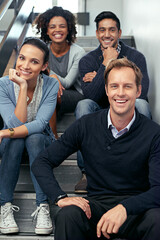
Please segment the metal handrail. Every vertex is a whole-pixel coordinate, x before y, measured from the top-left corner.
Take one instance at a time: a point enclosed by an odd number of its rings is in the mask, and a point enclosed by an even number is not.
[[[4,72],[12,53],[15,48],[16,50],[17,44],[17,42],[20,37],[30,16],[33,12],[33,9],[34,5],[33,0],[24,0],[21,4],[21,5],[17,14],[13,20],[1,43],[0,56],[0,77],[2,76]]]
[[[32,19],[34,5],[33,0],[23,0],[19,1],[15,0],[0,0],[0,21],[8,9],[11,5],[13,3],[15,11],[15,14],[13,19],[10,25],[7,30],[5,35],[0,45],[0,77],[2,76],[5,70],[9,60],[13,51],[13,50],[17,48],[17,43],[20,38],[25,37],[25,33],[29,19]],[[0,130],[3,126],[3,121],[0,115]],[[20,3],[19,5],[16,3]]]
[[[0,20],[1,20],[8,9],[11,4],[13,0],[1,0],[0,3]]]

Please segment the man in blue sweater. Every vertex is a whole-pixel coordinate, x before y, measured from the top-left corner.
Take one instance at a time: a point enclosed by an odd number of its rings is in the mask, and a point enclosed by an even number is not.
[[[55,240],[88,240],[103,239],[126,238],[130,240],[159,240],[160,232],[160,126],[140,113],[135,108],[136,99],[141,95],[141,81],[142,75],[140,69],[132,62],[124,58],[111,61],[105,71],[105,89],[110,105],[110,109],[104,109],[88,115],[84,116],[72,124],[59,139],[52,144],[43,152],[36,159],[32,166],[32,170],[36,177],[42,189],[48,196],[60,209],[57,214],[55,220]],[[88,185],[87,186],[88,196],[84,198],[82,197],[69,197],[60,187],[53,174],[53,168],[58,166],[71,154],[79,149],[83,154]]]
[[[140,69],[143,75],[142,82],[142,89],[141,94],[136,101],[136,107],[139,112],[150,118],[151,116],[147,99],[147,95],[149,86],[149,79],[147,71],[146,61],[144,55],[135,49],[128,46],[119,40],[121,36],[121,31],[120,22],[116,15],[112,12],[104,11],[98,15],[95,19],[96,25],[96,35],[98,40],[100,44],[98,48],[90,52],[81,59],[79,63],[79,69],[81,77],[81,81],[82,89],[84,95],[86,99],[79,102],[75,110],[76,120],[86,114],[92,113],[102,108],[107,108],[109,104],[108,99],[105,92],[104,75],[105,68],[111,59],[123,58],[125,56],[130,60],[134,62]],[[82,178],[79,183],[75,187],[75,193],[82,193],[86,192],[86,182],[84,166],[84,162],[80,152],[77,153],[77,159],[78,165],[82,172]]]

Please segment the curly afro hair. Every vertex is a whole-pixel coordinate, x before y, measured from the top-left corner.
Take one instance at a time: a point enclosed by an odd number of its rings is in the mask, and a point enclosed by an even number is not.
[[[47,43],[51,41],[51,40],[47,34],[47,31],[49,23],[52,18],[56,16],[60,16],[64,18],[66,20],[68,28],[68,34],[66,40],[67,40],[69,45],[70,45],[75,42],[76,38],[76,32],[77,34],[76,27],[76,20],[75,16],[70,12],[71,11],[65,10],[61,7],[54,6],[52,9],[49,9],[43,13],[38,15],[35,20],[33,24],[36,25],[37,30],[38,31],[36,32],[41,34],[40,38],[45,42]]]

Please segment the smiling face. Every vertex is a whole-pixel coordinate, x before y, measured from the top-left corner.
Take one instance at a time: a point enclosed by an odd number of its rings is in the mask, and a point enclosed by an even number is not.
[[[52,42],[59,43],[65,42],[68,34],[68,28],[67,23],[65,19],[66,18],[64,18],[60,16],[56,16],[54,17],[50,20],[48,28],[47,33]]]
[[[135,78],[136,78],[135,74],[133,69],[128,67],[124,67],[120,68],[113,68],[110,72],[108,76],[108,83],[106,87],[106,94],[107,94],[110,105],[110,109],[111,117],[113,121],[118,117],[122,117],[129,120],[130,121],[133,116],[135,108],[135,104],[136,98],[140,97],[141,91],[141,86],[137,87]]]
[[[26,80],[37,80],[37,78],[40,72],[45,70],[48,64],[49,63],[44,64],[44,52],[35,46],[28,44],[24,44],[26,45],[23,45],[19,53],[18,58],[16,64],[16,69],[22,78]]]
[[[112,47],[116,48],[118,43],[118,40],[121,36],[121,30],[118,30],[116,23],[117,22],[111,19],[106,19],[108,18],[101,20],[98,25],[98,29],[96,30],[96,34],[97,38],[99,41],[102,47],[105,49],[108,47]]]

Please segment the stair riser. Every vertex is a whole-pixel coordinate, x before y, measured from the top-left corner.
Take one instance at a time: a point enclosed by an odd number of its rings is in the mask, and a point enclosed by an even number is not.
[[[74,187],[81,177],[81,172],[77,165],[61,165],[55,169],[54,170],[55,178],[56,176],[57,180],[62,188],[65,192],[70,193],[74,192]],[[19,179],[15,190],[17,192],[34,192],[34,190],[32,182],[30,175],[29,165],[22,165],[21,167]]]

